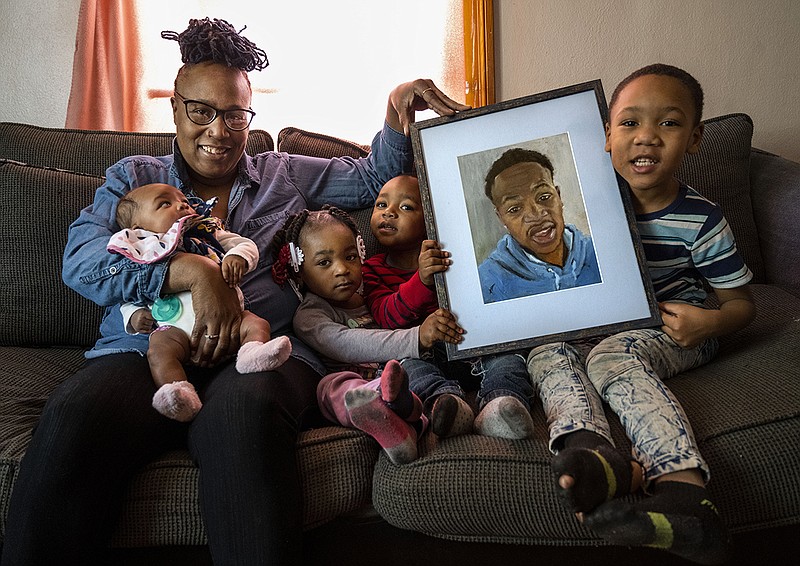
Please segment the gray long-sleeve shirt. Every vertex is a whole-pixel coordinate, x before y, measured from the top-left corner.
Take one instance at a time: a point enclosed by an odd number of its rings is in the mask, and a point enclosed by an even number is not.
[[[419,358],[419,327],[407,329],[379,329],[368,309],[365,305],[354,309],[342,309],[334,307],[325,300],[308,291],[295,313],[293,321],[295,334],[320,354],[329,371],[340,371],[371,367],[394,359]]]

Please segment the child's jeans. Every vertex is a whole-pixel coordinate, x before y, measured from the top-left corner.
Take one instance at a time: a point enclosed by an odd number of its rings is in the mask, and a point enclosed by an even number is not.
[[[518,398],[529,410],[533,390],[527,370],[524,356],[518,353],[483,356],[472,362],[472,376],[480,379],[477,399],[479,410],[493,399],[503,396],[512,396]],[[426,409],[429,410],[434,399],[445,392],[464,398],[464,390],[459,380],[447,378],[438,366],[427,360],[407,358],[401,361],[402,365],[409,377],[409,386],[422,400]]]
[[[632,444],[633,456],[643,467],[648,481],[673,472],[698,468],[708,482],[709,468],[700,453],[690,425],[682,407],[663,381],[681,372],[708,362],[716,354],[718,347],[716,340],[710,340],[694,348],[682,348],[660,329],[645,329],[630,331],[605,338],[590,350],[575,344],[552,344],[534,349],[529,356],[529,367],[534,383],[545,378],[558,378],[569,381],[587,375],[601,397],[618,416]],[[550,405],[563,408],[570,405],[570,399],[561,397],[554,391],[556,398]]]
[[[549,449],[556,454],[563,446],[563,436],[581,430],[586,430],[596,433],[613,445],[613,441],[600,396],[586,374],[585,359],[593,343],[583,342],[562,342],[543,345],[535,348],[528,354],[527,369],[533,384],[542,402],[550,438]]]

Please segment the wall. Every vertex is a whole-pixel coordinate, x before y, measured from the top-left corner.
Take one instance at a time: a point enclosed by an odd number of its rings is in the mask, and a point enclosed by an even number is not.
[[[0,0],[0,75],[2,82],[0,93],[0,121],[10,121],[27,123],[50,127],[64,127],[71,81],[73,59],[80,0],[46,0],[42,2],[31,2],[24,0]]]
[[[598,78],[602,80],[607,98],[621,79],[631,71],[650,63],[663,62],[683,67],[694,75],[704,87],[706,97],[705,118],[736,112],[748,113],[753,119],[755,128],[753,145],[800,162],[800,3],[795,0],[642,0],[494,0],[496,88],[498,102]]]
[[[795,0],[601,0],[495,0],[495,56],[497,100],[505,100],[597,78],[602,79],[607,95],[624,75],[638,67],[659,60],[687,68],[704,84],[707,98],[706,117],[741,111],[753,116],[755,124],[754,145],[800,162],[800,3]],[[25,122],[51,127],[62,127],[65,121],[80,0],[51,0],[33,5],[25,0],[0,0],[0,74],[3,78],[0,103],[0,120]]]

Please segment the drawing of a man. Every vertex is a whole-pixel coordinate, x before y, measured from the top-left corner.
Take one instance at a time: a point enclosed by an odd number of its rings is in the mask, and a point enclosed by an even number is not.
[[[584,234],[572,224],[565,224],[560,189],[554,182],[554,167],[546,155],[530,149],[512,148],[503,153],[490,167],[485,180],[485,194],[492,201],[497,217],[508,232],[498,242],[496,247],[478,267],[484,301],[488,303],[597,283],[601,281],[599,269],[591,237]]]

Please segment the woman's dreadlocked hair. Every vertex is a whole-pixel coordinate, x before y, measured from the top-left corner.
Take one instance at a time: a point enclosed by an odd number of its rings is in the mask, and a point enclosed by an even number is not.
[[[172,31],[161,31],[161,38],[178,41],[183,64],[194,64],[209,61],[222,64],[248,72],[254,70],[262,70],[269,65],[266,53],[249,40],[239,34],[234,27],[225,20],[204,18],[204,19],[190,19],[188,28],[180,34]]]
[[[343,210],[331,205],[324,205],[320,211],[310,211],[305,209],[288,217],[283,226],[275,235],[272,241],[273,264],[272,269],[273,280],[282,286],[290,279],[296,283],[300,283],[300,275],[290,268],[291,254],[289,247],[290,242],[300,248],[300,236],[304,227],[312,223],[323,223],[331,219],[339,222],[351,230],[358,242],[360,235],[359,230],[351,216]]]

